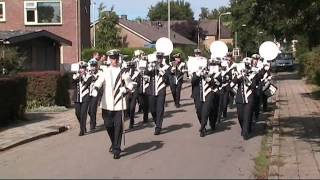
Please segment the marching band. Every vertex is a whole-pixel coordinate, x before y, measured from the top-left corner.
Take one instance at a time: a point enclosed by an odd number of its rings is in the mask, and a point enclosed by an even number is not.
[[[86,132],[86,121],[88,112],[90,117],[90,129],[94,130],[96,126],[96,115],[99,102],[102,109],[102,117],[112,145],[109,150],[113,155],[114,159],[120,159],[122,137],[124,133],[124,119],[127,113],[130,120],[129,129],[134,128],[135,120],[136,106],[138,102],[143,112],[143,123],[148,123],[148,113],[150,112],[155,124],[154,136],[161,133],[165,109],[166,87],[170,86],[175,106],[180,108],[180,97],[185,73],[190,78],[192,90],[192,97],[194,101],[197,116],[200,126],[200,137],[204,137],[207,132],[206,128],[208,120],[211,130],[215,129],[217,125],[227,118],[227,107],[235,102],[237,110],[238,119],[241,129],[241,136],[246,140],[250,137],[253,122],[258,120],[261,106],[263,110],[267,111],[268,98],[274,95],[277,89],[271,82],[272,78],[268,61],[258,54],[245,58],[240,62],[234,62],[232,54],[225,52],[218,56],[214,53],[217,49],[211,50],[212,56],[208,59],[202,56],[200,48],[194,50],[195,56],[189,56],[187,62],[183,61],[180,53],[174,54],[171,62],[167,63],[165,58],[168,53],[160,50],[148,55],[139,49],[134,52],[134,58],[130,61],[124,61],[119,50],[115,49],[107,52],[102,59],[94,58],[87,63],[79,61],[77,73],[73,74],[75,113],[80,125],[80,131],[79,136],[83,136]],[[218,50],[224,51],[222,47]]]

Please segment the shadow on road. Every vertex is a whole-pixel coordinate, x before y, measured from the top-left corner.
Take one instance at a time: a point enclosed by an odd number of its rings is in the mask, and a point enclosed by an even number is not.
[[[186,112],[186,110],[182,109],[175,109],[177,110],[165,111],[164,114],[164,118],[165,118],[174,117],[172,116],[176,113],[179,113]]]
[[[320,113],[316,114],[312,113],[312,114],[302,117],[300,117],[280,118],[279,121],[281,125],[280,134],[280,136],[285,137],[291,137],[302,140],[303,141],[311,143],[314,146],[316,146],[315,149],[316,152],[320,152],[320,126],[319,121]]]
[[[135,158],[137,158],[146,154],[150,152],[155,151],[163,147],[164,144],[163,141],[149,141],[151,142],[139,143],[138,143],[129,147],[128,147],[125,149],[124,150],[122,156],[127,156],[141,152],[143,152],[143,153],[140,154],[134,157]],[[144,152],[142,151],[146,151]]]
[[[165,128],[163,128],[161,134],[166,134],[171,132],[176,131],[180,129],[187,128],[191,128],[192,126],[192,124],[188,123],[183,123],[185,124],[173,125],[169,126]]]
[[[7,124],[2,127],[0,127],[0,132],[3,131],[13,128],[15,128],[27,125],[31,125],[31,124],[54,119],[55,114],[59,114],[57,113],[50,113],[40,112],[36,112],[34,113],[27,113],[26,112],[25,117],[23,120],[19,120],[13,121]]]

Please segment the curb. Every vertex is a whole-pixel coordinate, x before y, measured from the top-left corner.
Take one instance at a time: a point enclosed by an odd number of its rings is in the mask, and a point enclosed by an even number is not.
[[[58,134],[62,133],[70,129],[70,127],[68,126],[60,126],[56,128],[49,132],[41,134],[38,135],[27,139],[24,139],[20,141],[10,145],[3,148],[0,148],[0,152],[2,152],[17,146],[25,144],[39,139],[52,136]],[[48,129],[50,129],[49,127]]]
[[[279,167],[275,164],[273,164],[273,163],[278,161],[280,157],[280,139],[279,135],[280,131],[279,118],[279,109],[280,105],[279,100],[279,91],[280,87],[278,85],[278,91],[276,94],[276,99],[275,97],[276,102],[276,106],[277,108],[275,110],[272,122],[272,143],[271,154],[269,170],[268,175],[268,179],[279,179]]]

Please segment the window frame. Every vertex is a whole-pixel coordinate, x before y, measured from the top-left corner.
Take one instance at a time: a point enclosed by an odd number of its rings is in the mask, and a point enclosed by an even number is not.
[[[0,18],[0,22],[6,22],[6,7],[5,2],[0,2],[1,6],[2,4],[3,12],[3,16],[4,17]]]
[[[24,1],[24,24],[27,25],[36,26],[40,26],[44,25],[45,26],[49,26],[62,25],[63,23],[63,16],[62,1],[60,0],[26,0],[28,1]],[[39,1],[40,2],[47,2],[60,3],[60,13],[61,19],[59,23],[39,23],[38,20],[38,9],[37,9]],[[26,4],[31,2],[36,3],[36,8],[34,9],[35,17],[35,22],[28,22],[27,19],[27,13],[28,9],[26,8]]]

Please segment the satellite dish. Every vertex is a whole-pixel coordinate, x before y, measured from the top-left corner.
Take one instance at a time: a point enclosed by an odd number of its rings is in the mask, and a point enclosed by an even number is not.
[[[168,38],[164,37],[160,38],[156,41],[156,50],[157,52],[161,52],[164,53],[165,56],[169,56],[172,53],[173,49],[173,45],[172,41]]]
[[[212,55],[210,56],[213,58],[222,58],[226,56],[228,52],[228,48],[226,44],[224,42],[220,41],[214,41],[210,46],[210,51]]]
[[[271,60],[275,59],[278,55],[280,51],[278,46],[273,42],[269,41],[265,41],[267,42],[262,43],[260,47],[259,48],[259,52],[260,56],[264,58],[266,60]]]

